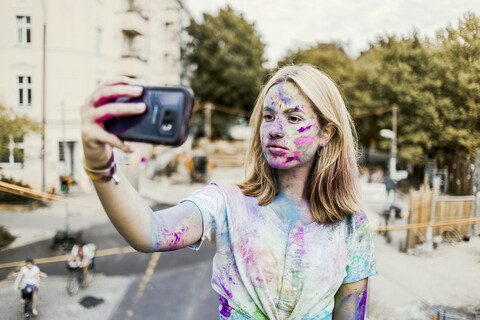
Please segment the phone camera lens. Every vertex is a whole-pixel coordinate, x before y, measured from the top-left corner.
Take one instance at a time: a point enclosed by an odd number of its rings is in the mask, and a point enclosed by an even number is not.
[[[162,130],[168,132],[166,131],[170,131],[172,128],[173,127],[171,123],[165,123],[163,124],[162,125]]]
[[[175,110],[167,109],[164,112],[163,116],[163,120],[161,126],[162,131],[165,132],[169,132],[173,130],[173,124],[176,116],[176,112]]]

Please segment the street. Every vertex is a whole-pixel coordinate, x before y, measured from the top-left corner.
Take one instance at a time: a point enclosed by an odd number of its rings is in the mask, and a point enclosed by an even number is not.
[[[52,262],[52,257],[65,255],[67,253],[51,249],[52,239],[50,230],[56,230],[64,224],[64,209],[62,204],[54,204],[35,213],[0,213],[2,221],[16,231],[15,225],[24,225],[25,221],[29,221],[28,228],[36,227],[38,231],[48,236],[25,245],[0,251],[0,319],[22,319],[22,306],[19,301],[19,291],[13,288],[14,278],[8,276],[14,271],[14,267],[4,267],[6,263],[22,261],[27,257],[46,258],[39,265],[40,269],[48,274],[48,278],[42,279],[38,306],[39,314],[37,319],[100,319],[218,319],[218,305],[217,298],[210,286],[211,264],[215,249],[206,242],[198,252],[187,249],[159,254],[146,254],[133,251],[113,227],[104,213],[75,208],[71,210],[71,225],[81,226],[84,241],[96,243],[99,255],[95,260],[95,275],[92,283],[86,288],[81,288],[76,296],[68,296],[66,288],[68,274],[64,261]],[[382,234],[372,232],[379,274],[370,279],[367,309],[368,320],[427,320],[436,315],[437,310],[445,310],[458,317],[446,319],[471,319],[471,314],[476,314],[480,298],[478,264],[478,257],[480,253],[480,237],[453,245],[443,244],[429,256],[409,255],[399,251],[400,243],[405,240],[405,231],[392,231],[390,243]],[[382,200],[375,192],[366,195],[364,208],[368,216],[372,230],[382,224]],[[408,213],[408,198],[398,198],[397,204]],[[390,224],[406,224],[406,217],[399,219],[391,219]],[[182,196],[178,190],[172,190],[168,197]],[[81,196],[82,201],[99,201],[94,198]],[[154,206],[157,210],[163,206]]]
[[[47,279],[42,279],[38,305],[39,314],[36,319],[164,319],[214,319],[218,317],[217,299],[210,286],[211,266],[214,248],[206,242],[198,252],[187,249],[174,252],[162,253],[154,265],[152,261],[157,254],[147,254],[136,252],[109,255],[95,258],[95,277],[89,287],[80,289],[76,296],[68,296],[66,289],[68,271],[64,262],[59,262],[39,264],[40,270],[48,274]],[[13,278],[4,279],[15,268],[1,268],[0,273],[0,290],[1,312],[0,319],[23,319],[22,308],[19,301],[20,292],[13,289]],[[86,241],[96,243],[98,251],[109,248],[122,248],[128,245],[109,222],[84,230],[83,237]],[[51,249],[51,239],[25,246],[4,251],[0,255],[0,264],[7,262],[24,260],[26,256],[40,258],[66,254]],[[81,305],[81,299],[91,297],[104,301],[89,309]],[[152,272],[149,276],[147,271],[150,267]]]

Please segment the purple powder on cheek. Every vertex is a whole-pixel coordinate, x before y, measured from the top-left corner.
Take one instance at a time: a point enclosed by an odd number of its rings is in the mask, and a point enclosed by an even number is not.
[[[300,161],[302,160],[300,156],[297,155],[293,157],[288,157],[285,162],[286,163],[290,162],[294,160]]]
[[[305,131],[310,129],[312,126],[313,125],[310,125],[306,127],[302,127],[296,131],[300,132],[298,133],[301,133]]]

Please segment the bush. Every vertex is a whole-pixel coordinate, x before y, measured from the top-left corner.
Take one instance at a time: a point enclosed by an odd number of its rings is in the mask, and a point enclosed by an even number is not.
[[[8,192],[4,191],[0,191],[0,203],[11,204],[31,204],[36,201],[38,201],[25,196],[23,196]],[[21,182],[17,181],[12,178],[8,178],[3,175],[2,174],[0,181],[11,184],[26,188],[30,188],[30,186]]]
[[[1,249],[7,246],[12,243],[15,239],[16,237],[11,234],[5,227],[1,226],[0,227],[0,249]]]

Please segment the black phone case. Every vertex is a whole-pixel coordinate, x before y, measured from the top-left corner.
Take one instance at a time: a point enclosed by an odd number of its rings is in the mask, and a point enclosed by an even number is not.
[[[131,116],[117,117],[106,120],[104,124],[106,130],[116,135],[123,140],[166,145],[178,146],[184,143],[188,135],[188,126],[191,114],[193,103],[193,91],[189,88],[180,86],[164,87],[158,87],[144,86],[142,95],[136,98],[126,97],[121,97],[114,100],[117,102],[144,102],[146,106],[146,110],[143,114]]]

